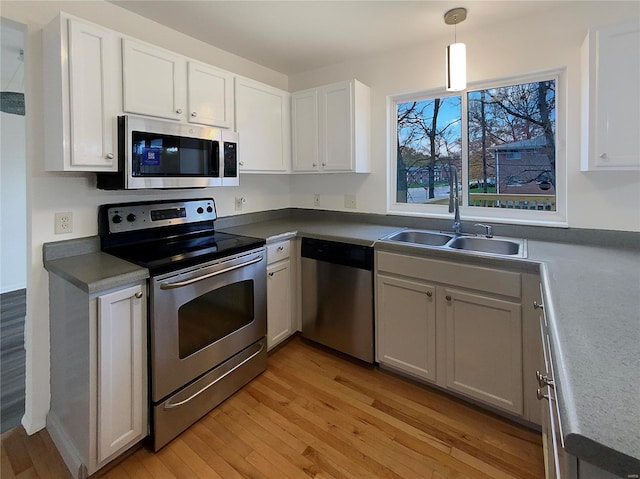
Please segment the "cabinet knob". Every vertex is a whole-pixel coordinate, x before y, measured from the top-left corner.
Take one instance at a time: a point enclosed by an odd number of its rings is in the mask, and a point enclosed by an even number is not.
[[[328,165],[326,163],[322,163],[322,166],[325,167]]]
[[[176,111],[177,114],[182,114],[182,111],[184,111],[180,108],[179,107]]]
[[[446,297],[445,297],[447,301],[451,301],[452,299],[451,295],[446,295]]]
[[[277,250],[277,251],[281,252],[284,251],[284,245],[283,247],[282,245],[278,247]]]
[[[242,161],[240,161],[239,164],[240,166],[244,166],[244,162]]]
[[[431,298],[433,293],[431,291],[427,291],[427,297]]]
[[[599,156],[599,158],[603,160],[607,160],[608,158],[608,157],[607,153],[601,153]]]
[[[143,292],[139,291],[134,294],[135,298],[140,299],[143,297]]]
[[[197,117],[197,111],[196,113],[195,111],[191,113],[192,118],[193,117]]]
[[[106,153],[106,158],[108,159],[112,159],[114,158],[114,154],[112,153],[108,153],[107,155]]]
[[[535,299],[533,302],[533,308],[537,310],[539,309],[540,310],[544,309],[544,307],[542,303],[538,303]]]
[[[269,277],[273,277],[274,276],[274,272],[269,272],[268,275]]]

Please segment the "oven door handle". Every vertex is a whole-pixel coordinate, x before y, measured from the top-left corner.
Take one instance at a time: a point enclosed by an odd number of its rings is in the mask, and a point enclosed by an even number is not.
[[[164,409],[171,409],[179,407],[184,405],[194,399],[198,396],[236,370],[252,359],[259,355],[264,349],[265,345],[264,340],[260,344],[260,349],[256,352],[252,354],[228,371],[187,398],[181,401],[175,403],[171,403],[170,400],[165,403]]]
[[[228,268],[201,276],[200,276],[183,281],[173,282],[174,283],[164,282],[160,284],[160,289],[166,290],[169,289],[173,289],[189,285],[212,277],[232,271],[253,264],[260,262],[263,258],[263,256],[259,256],[259,257],[247,262],[232,266]]]

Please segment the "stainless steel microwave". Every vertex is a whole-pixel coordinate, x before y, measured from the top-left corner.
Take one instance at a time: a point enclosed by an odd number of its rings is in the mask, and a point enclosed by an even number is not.
[[[235,186],[239,185],[237,152],[238,144],[237,133],[222,129],[126,115],[118,117],[118,171],[113,173],[97,173],[97,188],[109,190],[138,189],[200,188],[222,186]]]

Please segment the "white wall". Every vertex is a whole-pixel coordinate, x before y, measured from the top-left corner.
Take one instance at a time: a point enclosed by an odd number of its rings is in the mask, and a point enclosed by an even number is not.
[[[198,190],[177,193],[148,191],[140,192],[107,192],[96,189],[94,174],[44,172],[44,157],[46,153],[41,139],[43,130],[42,73],[42,28],[63,11],[238,74],[258,80],[278,88],[287,89],[288,78],[284,75],[186,36],[106,2],[85,1],[59,2],[55,1],[33,2],[3,0],[1,15],[27,25],[26,66],[27,150],[27,218],[28,242],[26,347],[27,351],[26,398],[24,424],[26,431],[32,433],[44,427],[49,404],[49,349],[48,276],[42,265],[42,243],[97,235],[97,209],[99,205],[111,202],[210,196],[215,198],[219,217],[234,214],[234,196],[244,196],[247,200],[242,213],[289,207],[290,203],[290,178],[281,175],[265,176],[244,175],[239,187]],[[73,233],[66,235],[54,235],[54,212],[70,210],[73,214]]]
[[[580,172],[580,48],[589,26],[619,21],[640,21],[640,2],[564,2],[562,6],[554,2],[540,2],[540,13],[509,24],[501,24],[483,31],[473,30],[473,9],[483,8],[478,1],[469,5],[469,17],[458,28],[458,40],[467,44],[468,77],[469,83],[566,67],[568,97],[566,138],[560,138],[559,145],[565,145],[567,156],[568,225],[572,227],[634,231],[640,231],[640,172]],[[386,213],[387,165],[387,140],[388,132],[387,97],[396,94],[442,88],[444,83],[444,49],[453,40],[449,36],[439,41],[303,73],[289,77],[290,92],[355,77],[372,88],[372,173],[368,175],[353,175],[297,176],[292,180],[292,206],[311,207],[314,192],[321,194],[321,207],[344,210],[343,194],[357,194],[358,210],[382,214]]]
[[[0,120],[0,144],[1,148],[0,157],[0,265],[0,293],[26,288],[27,241],[26,232],[26,170],[25,147],[25,117],[18,115],[2,112]]]

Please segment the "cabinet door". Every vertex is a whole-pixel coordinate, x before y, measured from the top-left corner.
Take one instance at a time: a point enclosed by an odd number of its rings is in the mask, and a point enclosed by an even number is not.
[[[97,297],[98,298],[98,463],[124,447],[145,436],[147,431],[146,380],[146,319],[145,302],[142,284]]]
[[[380,363],[388,365],[423,379],[436,382],[436,329],[435,288],[425,283],[377,275],[377,359]]]
[[[188,66],[188,122],[227,128],[233,127],[233,77],[230,73],[207,65],[189,61]]]
[[[265,172],[284,173],[290,171],[290,152],[289,93],[248,79],[236,77],[235,86],[235,123],[239,138],[239,144],[238,148],[240,172]]]
[[[327,86],[320,89],[319,97],[320,129],[320,154],[321,166],[324,171],[350,171],[354,170],[353,159],[353,141],[354,137],[353,124],[353,98],[352,83],[347,81]]]
[[[123,108],[126,112],[178,120],[184,118],[183,111],[185,107],[186,75],[185,59],[179,55],[142,43],[129,39],[123,39]]]
[[[117,169],[116,117],[119,112],[118,52],[117,47],[118,41],[113,32],[88,24],[68,19],[68,34],[69,50],[68,55],[69,77],[70,166],[68,170],[89,171],[113,171]]]
[[[640,107],[640,88],[640,26],[636,23],[618,25],[590,30],[583,46],[583,101],[585,112],[582,120],[588,124],[583,125],[583,146],[586,150],[583,154],[583,169],[602,170],[640,170]]]
[[[292,334],[292,303],[291,298],[292,282],[290,261],[287,259],[268,266],[267,269],[267,345],[269,349],[281,342]]]
[[[318,92],[314,89],[293,94],[291,98],[292,106],[292,170],[298,172],[313,172],[318,171],[319,167],[318,118]]]
[[[450,288],[444,288],[446,332],[446,384],[447,388],[518,415],[522,415],[523,410],[522,343],[521,304],[497,299]]]

